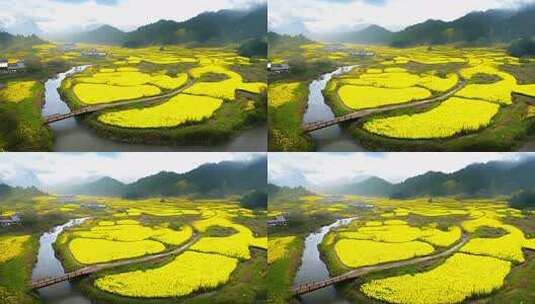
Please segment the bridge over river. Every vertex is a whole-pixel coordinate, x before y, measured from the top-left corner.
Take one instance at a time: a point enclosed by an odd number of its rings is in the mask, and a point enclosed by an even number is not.
[[[462,79],[453,89],[443,95],[434,98],[413,102],[403,104],[393,105],[370,109],[367,109],[353,112],[346,115],[340,116],[328,121],[320,121],[309,123],[303,125],[303,133],[309,133],[338,124],[362,118],[375,114],[383,113],[389,111],[408,108],[417,108],[445,100],[454,95],[466,86],[466,80]]]
[[[46,125],[63,120],[73,117],[108,109],[120,107],[130,105],[143,103],[147,104],[151,104],[156,103],[168,98],[175,96],[179,94],[193,85],[194,81],[190,80],[188,83],[180,88],[161,95],[138,99],[132,100],[123,101],[111,103],[94,105],[81,108],[70,112],[65,114],[56,114],[44,117],[44,124]]]
[[[448,256],[454,253],[468,242],[469,240],[468,234],[463,234],[461,239],[457,244],[442,252],[432,255],[425,256],[408,260],[388,263],[357,268],[344,274],[321,281],[305,283],[294,287],[293,292],[294,296],[298,296],[326,287],[341,282],[357,278],[357,277],[365,275],[369,273],[374,272],[395,268],[418,264],[424,262],[437,259]]]
[[[32,281],[30,285],[31,289],[39,289],[62,282],[72,280],[98,272],[107,269],[128,265],[146,262],[151,262],[158,261],[170,256],[179,254],[186,250],[200,238],[200,234],[194,233],[191,239],[185,244],[173,250],[164,253],[152,255],[131,259],[108,263],[99,264],[90,266],[59,276],[40,279]]]

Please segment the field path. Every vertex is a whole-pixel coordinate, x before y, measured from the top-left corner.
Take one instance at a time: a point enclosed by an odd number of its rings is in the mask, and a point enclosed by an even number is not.
[[[200,237],[199,233],[194,233],[188,242],[181,246],[173,250],[159,254],[143,256],[143,257],[106,263],[91,265],[69,273],[56,277],[50,277],[32,281],[30,287],[32,289],[37,289],[56,284],[57,283],[74,279],[104,270],[117,267],[122,266],[146,262],[154,262],[162,260],[167,257],[179,254],[186,250],[197,241],[198,241]]]
[[[154,96],[131,100],[122,101],[111,103],[95,105],[84,107],[70,112],[66,114],[56,114],[44,117],[44,124],[46,125],[73,117],[81,115],[95,112],[99,111],[128,105],[145,103],[146,104],[150,104],[155,103],[168,98],[175,96],[179,94],[193,85],[196,82],[190,79],[187,84],[177,89],[161,95]]]
[[[415,108],[446,100],[447,99],[455,94],[465,87],[467,83],[463,78],[453,89],[442,95],[436,97],[415,102],[411,102],[402,104],[385,106],[371,109],[367,109],[353,112],[343,116],[340,116],[328,121],[321,121],[309,123],[303,125],[303,132],[308,133],[322,129],[345,122],[365,117],[370,115],[382,113],[394,110],[409,108]]]
[[[343,281],[350,280],[369,273],[417,264],[432,260],[433,260],[448,256],[454,253],[468,242],[469,238],[468,234],[463,234],[460,241],[457,244],[442,252],[432,255],[425,256],[407,260],[362,267],[350,271],[338,276],[315,282],[305,283],[293,288],[293,294],[297,296],[311,292]]]

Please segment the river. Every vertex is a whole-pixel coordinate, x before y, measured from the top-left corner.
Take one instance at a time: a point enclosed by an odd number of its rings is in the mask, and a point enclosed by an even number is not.
[[[294,285],[315,281],[323,280],[329,278],[330,276],[328,269],[324,262],[321,260],[319,248],[318,247],[327,233],[332,229],[340,226],[347,225],[356,218],[349,218],[347,219],[341,219],[330,225],[322,227],[321,229],[308,235],[305,240],[305,245],[303,254],[301,258],[301,264],[294,280]],[[300,297],[302,303],[307,304],[346,304],[350,303],[339,295],[333,286],[329,286],[324,288],[305,294]]]
[[[310,123],[325,120],[333,120],[335,116],[330,107],[325,103],[325,99],[323,95],[323,91],[330,80],[335,76],[350,72],[355,66],[347,66],[340,68],[333,72],[325,74],[310,84],[309,89],[308,106],[304,116],[304,123]],[[309,134],[317,146],[317,151],[322,152],[359,152],[366,151],[355,139],[337,125],[312,132]]]
[[[217,151],[224,152],[228,151],[255,152],[267,151],[267,125],[259,126],[244,131],[229,141],[223,144],[208,146],[181,146],[138,144],[131,144],[114,141],[99,136],[92,130],[83,124],[78,122],[75,118],[70,118],[49,125],[54,134],[54,140],[53,151],[60,152],[76,152],[80,151],[89,152],[127,152],[131,151],[146,152],[200,151]],[[70,110],[66,103],[61,99],[58,89],[65,78],[73,74],[81,72],[89,66],[82,66],[73,68],[66,72],[58,74],[55,78],[49,79],[45,84],[45,101],[42,111],[43,116],[69,113]]]
[[[64,229],[78,225],[84,222],[88,218],[74,219],[63,225],[54,227],[50,232],[46,232],[41,236],[37,262],[32,273],[32,280],[65,274],[64,269],[60,261],[56,257],[53,245],[59,235]],[[37,292],[44,304],[90,304],[93,302],[80,293],[80,292],[73,288],[69,282],[64,282],[39,289]]]

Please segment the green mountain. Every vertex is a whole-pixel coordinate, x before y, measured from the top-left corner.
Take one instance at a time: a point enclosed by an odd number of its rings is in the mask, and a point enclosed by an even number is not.
[[[393,184],[383,179],[376,177],[371,177],[357,183],[342,185],[334,189],[331,189],[330,192],[337,194],[347,194],[367,196],[383,196],[381,197],[389,196],[392,192],[393,188]]]
[[[363,44],[389,44],[392,40],[394,33],[380,26],[376,25],[371,25],[361,30],[356,31],[337,33],[333,33],[321,35],[317,35],[318,39],[323,41],[338,42],[349,42]]]
[[[126,41],[127,33],[120,30],[114,27],[107,25],[102,26],[93,30],[81,33],[73,34],[67,36],[59,39],[66,40],[75,43],[107,44],[110,45],[121,45]]]
[[[28,36],[16,35],[12,35],[6,32],[0,31],[0,49],[9,48],[21,48],[28,47],[33,45],[47,43],[35,35]]]
[[[320,38],[338,42],[347,42],[371,44],[390,44],[397,47],[404,47],[416,45],[428,45],[454,43],[477,44],[500,42],[510,42],[516,39],[535,36],[535,6],[531,5],[520,10],[491,10],[479,12],[472,12],[458,19],[448,22],[430,19],[424,22],[410,26],[401,31],[391,32],[377,25],[373,25],[359,31],[334,34]]]
[[[344,191],[338,193],[374,196],[380,194],[383,187],[383,196],[389,196],[395,198],[405,198],[427,196],[447,196],[451,195],[472,196],[485,196],[510,195],[525,190],[535,189],[535,158],[529,158],[518,162],[498,161],[470,165],[456,172],[448,174],[440,172],[428,172],[424,174],[409,178],[400,183],[391,185],[383,180],[376,178],[368,179],[360,184],[344,186]]]
[[[392,44],[400,46],[419,44],[438,44],[462,42],[476,44],[480,43],[507,42],[524,37],[530,37],[535,35],[535,7],[531,6],[519,11],[501,10],[491,10],[483,12],[473,12],[456,20],[449,22],[430,20],[426,22],[409,27],[402,31],[395,34]]]
[[[254,38],[261,38],[265,36],[267,31],[267,5],[262,5],[248,11],[230,10],[223,10],[216,12],[206,12],[186,21],[180,22],[169,20],[160,20],[154,23],[143,26],[131,32],[123,32],[113,27],[106,25],[95,30],[70,36],[62,39],[75,42],[122,45],[128,47],[139,47],[151,45],[162,45],[194,42],[216,44],[232,42],[242,42]]]
[[[24,197],[30,197],[37,196],[45,194],[44,193],[34,187],[26,187],[28,188],[20,187],[12,187],[6,184],[2,183],[0,183],[0,198],[5,199],[5,198]]]
[[[132,183],[125,184],[108,177],[89,183],[69,187],[61,191],[65,194],[78,194],[112,196],[122,196],[128,198],[137,198],[161,196],[168,196],[191,195],[210,197],[232,195],[240,195],[252,190],[265,190],[267,175],[267,159],[264,157],[246,162],[227,161],[215,164],[206,164],[186,173],[181,174],[163,171],[153,175],[142,178]]]
[[[63,187],[56,190],[63,194],[67,194],[72,195],[76,194],[81,195],[90,195],[113,196],[119,196],[123,194],[126,186],[125,184],[115,179],[108,177],[103,177],[92,182],[74,185]]]
[[[267,191],[269,200],[272,201],[279,199],[283,199],[285,200],[292,199],[296,199],[302,196],[314,195],[314,193],[310,191],[303,187],[296,187],[294,188],[285,186],[281,187],[274,184],[269,183],[267,187]]]

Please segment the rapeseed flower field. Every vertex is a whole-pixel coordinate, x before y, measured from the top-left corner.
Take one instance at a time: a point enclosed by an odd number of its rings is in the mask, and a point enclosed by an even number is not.
[[[3,248],[0,252],[0,263],[4,263],[16,257],[21,254],[25,244],[30,238],[29,234],[22,236],[6,236],[0,237],[0,248]]]
[[[234,258],[226,257],[221,255],[187,251],[177,257],[171,262],[161,267],[144,271],[135,271],[105,276],[95,280],[95,286],[105,291],[124,296],[140,298],[152,298],[175,297],[187,295],[200,290],[206,290],[215,288],[229,280],[230,276],[237,266],[238,260]]]
[[[36,81],[13,81],[9,82],[5,88],[0,89],[0,102],[10,102],[17,103],[25,100],[33,96],[33,90],[37,83]]]
[[[163,104],[139,109],[133,109],[111,112],[100,115],[98,119],[101,122],[110,125],[128,128],[136,128],[140,129],[147,128],[156,128],[175,127],[190,122],[197,122],[211,117],[218,108],[222,105],[223,101],[214,97],[204,96],[196,96],[185,94],[179,94]]]
[[[396,116],[384,118],[377,118],[364,123],[363,128],[369,132],[393,138],[412,139],[423,139],[446,138],[467,132],[474,132],[489,125],[493,117],[498,113],[500,106],[497,104],[485,101],[452,97],[430,111],[409,115]]]
[[[361,289],[367,296],[390,303],[409,304],[436,304],[459,303],[472,296],[488,294],[502,286],[505,278],[511,268],[511,263],[491,257],[476,256],[458,253],[447,259],[442,265],[434,269],[416,274],[411,274],[383,279],[373,280],[362,285]]]

